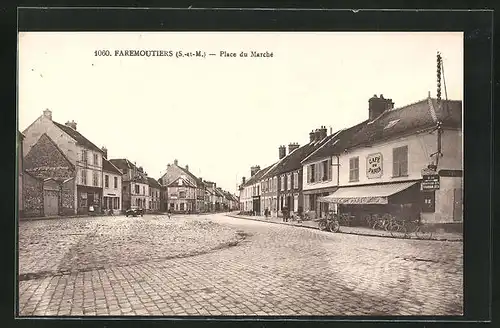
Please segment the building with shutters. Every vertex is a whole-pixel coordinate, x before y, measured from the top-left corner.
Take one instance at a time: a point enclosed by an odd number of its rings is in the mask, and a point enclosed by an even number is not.
[[[307,208],[318,212],[331,206],[342,212],[348,212],[359,218],[371,213],[388,213],[409,218],[420,218],[425,223],[447,223],[462,222],[462,171],[462,101],[431,99],[430,93],[427,98],[396,109],[391,99],[374,96],[369,100],[368,119],[360,124],[338,132],[325,144],[302,161],[304,169],[303,178],[306,182],[303,187],[307,192],[304,200]],[[331,179],[324,181],[317,181],[316,171],[324,165],[331,170]],[[434,174],[438,183],[428,189],[428,184],[423,181],[423,175],[427,175],[429,170]],[[317,197],[324,194],[328,192],[329,196]],[[320,203],[324,204],[325,208],[320,208]]]
[[[143,168],[138,166],[127,159],[110,159],[109,161],[122,172],[122,211],[136,208],[146,210],[148,209],[151,198],[149,191],[149,185],[147,173]]]
[[[102,150],[104,151],[103,162],[103,199],[102,206],[105,211],[111,210],[114,215],[121,213],[122,209],[122,180],[123,172],[119,169],[107,159],[107,149],[103,147]]]

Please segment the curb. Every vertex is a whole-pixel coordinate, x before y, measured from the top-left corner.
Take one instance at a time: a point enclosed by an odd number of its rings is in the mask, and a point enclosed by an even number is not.
[[[297,224],[292,224],[284,222],[264,221],[265,220],[255,219],[234,215],[226,215],[226,216],[235,218],[240,219],[256,221],[268,223],[284,225],[293,226],[318,230],[318,228],[305,225]],[[336,233],[341,233],[346,234],[363,236],[372,237],[387,238],[407,240],[423,240],[425,239],[411,238],[406,238],[390,236],[363,233],[355,232],[348,232],[340,230]],[[463,239],[450,239],[442,238],[438,239],[436,238],[432,238],[427,241],[436,241],[459,242],[463,242]]]

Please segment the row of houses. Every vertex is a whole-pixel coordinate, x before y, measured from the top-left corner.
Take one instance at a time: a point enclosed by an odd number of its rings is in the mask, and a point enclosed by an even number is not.
[[[108,159],[108,150],[104,147],[99,148],[77,130],[77,123],[73,121],[62,124],[52,120],[52,111],[46,109],[43,114],[22,132],[18,132],[18,170],[19,174],[18,191],[19,217],[27,217],[86,214],[92,209],[96,212],[110,211],[116,214],[130,208],[141,208],[151,212],[208,212],[237,210],[239,206],[238,197],[218,187],[215,183],[198,178],[190,172],[188,166],[180,167],[176,159],[173,164],[169,164],[165,173],[159,180],[148,176],[144,168],[127,159]]]
[[[313,217],[322,217],[330,209],[350,213],[358,218],[370,213],[385,213],[409,209],[411,213],[418,214],[424,223],[443,223],[462,222],[462,101],[432,99],[430,94],[424,99],[396,109],[392,100],[375,95],[368,101],[367,119],[353,126],[333,132],[322,126],[310,132],[306,143],[302,146],[295,142],[289,143],[288,147],[279,146],[277,159],[271,164],[262,168],[257,165],[251,167],[249,180],[243,178],[240,187],[240,209],[261,216],[267,208],[273,216],[281,216],[285,206],[289,211],[307,213]]]

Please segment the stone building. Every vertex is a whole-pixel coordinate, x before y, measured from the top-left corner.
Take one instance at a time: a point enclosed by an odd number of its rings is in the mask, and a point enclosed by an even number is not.
[[[127,159],[110,159],[109,161],[122,172],[122,210],[126,210],[132,208],[147,209],[151,200],[151,197],[149,193],[149,184],[147,174],[142,167],[137,167],[135,163],[133,163]]]
[[[102,190],[102,150],[77,131],[77,123],[73,121],[63,124],[53,121],[52,116],[52,111],[46,109],[41,116],[23,131],[25,137],[23,143],[23,152],[25,156],[37,142],[40,137],[45,133],[53,141],[76,169],[76,177],[73,182],[75,191],[73,208],[75,213],[87,213],[91,204],[98,212],[101,208]]]
[[[156,179],[149,177],[148,178],[149,191],[151,199],[150,201],[148,210],[152,212],[157,212],[161,211],[161,190],[162,186],[160,184]]]
[[[31,146],[24,159],[24,164],[25,176],[23,189],[23,213],[25,217],[36,216],[47,216],[70,215],[75,213],[75,184],[76,170],[75,166],[66,156],[51,138],[44,132],[33,146]]]
[[[196,211],[196,197],[197,187],[195,183],[194,183],[184,175],[182,175],[176,179],[172,181],[166,186],[167,188],[169,207],[169,211],[175,213],[192,213]]]

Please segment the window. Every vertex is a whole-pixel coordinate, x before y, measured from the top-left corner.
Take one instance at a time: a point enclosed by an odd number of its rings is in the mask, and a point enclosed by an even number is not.
[[[394,148],[393,151],[393,176],[396,177],[407,176],[408,174],[408,146],[404,146],[402,147]]]
[[[98,173],[95,171],[92,172],[93,178],[93,186],[96,186],[97,187],[99,182],[98,177]]]
[[[107,175],[105,175],[105,188],[109,188],[109,176]]]
[[[293,185],[294,189],[298,189],[299,187],[299,173],[295,172],[293,175]]]
[[[288,174],[287,177],[287,190],[291,190],[292,189],[291,186],[291,174]]]
[[[95,165],[99,165],[98,156],[98,154],[94,154],[93,156],[94,160],[93,164]]]
[[[118,178],[116,177],[114,177],[114,188],[117,189],[118,187]]]
[[[140,189],[139,185],[136,184],[135,187],[135,194],[139,194],[140,193]]]
[[[352,182],[359,181],[359,157],[354,157],[349,159],[349,181]]]
[[[327,181],[331,179],[331,169],[330,160],[326,160],[322,162],[322,181]]]
[[[142,189],[142,194],[145,195],[146,194],[144,185]]]
[[[82,185],[86,185],[87,183],[87,171],[84,169],[82,169],[81,172],[81,183]]]
[[[315,182],[316,175],[315,168],[315,164],[312,164],[308,166],[308,182],[311,183]]]
[[[281,191],[284,191],[285,185],[285,178],[283,175],[281,178],[280,176]]]
[[[82,154],[81,152],[82,156],[81,161],[85,164],[87,164],[87,150],[83,149],[82,150]]]
[[[180,191],[179,194],[179,198],[186,198],[186,192],[184,191]]]
[[[277,191],[277,177],[273,177],[273,190],[274,192]]]
[[[113,208],[115,209],[119,209],[120,205],[119,207],[120,198],[119,197],[115,197],[113,200]]]

